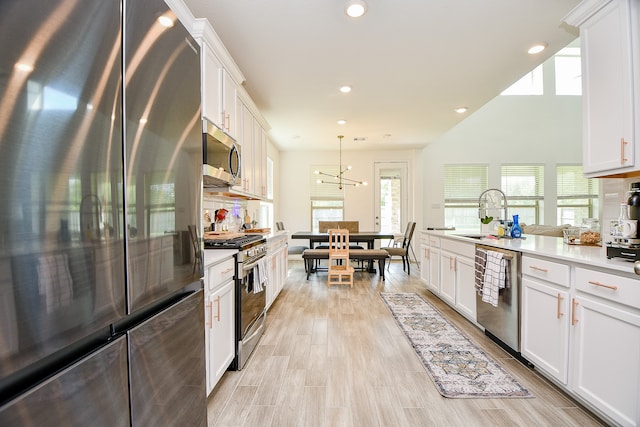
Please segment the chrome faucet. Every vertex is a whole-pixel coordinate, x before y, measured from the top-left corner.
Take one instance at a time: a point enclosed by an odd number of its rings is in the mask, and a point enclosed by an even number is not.
[[[506,227],[508,219],[507,206],[507,198],[505,194],[501,189],[488,189],[481,193],[478,199],[478,207],[479,205],[478,214],[480,219],[486,218],[488,212],[494,210],[499,210],[500,212],[501,219]]]

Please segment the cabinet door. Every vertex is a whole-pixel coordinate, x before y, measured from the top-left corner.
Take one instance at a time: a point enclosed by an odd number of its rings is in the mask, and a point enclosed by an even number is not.
[[[631,35],[630,7],[629,0],[614,0],[601,9],[580,27],[582,48],[582,65],[584,128],[583,167],[585,173],[595,175],[606,173],[626,172],[636,169],[634,157],[635,144],[634,137],[633,70]]]
[[[454,306],[455,304],[455,294],[456,272],[456,256],[443,250],[440,255],[440,298]]]
[[[640,316],[634,311],[627,311],[588,297],[577,296],[573,299],[572,328],[572,389],[577,394],[612,417],[616,422],[626,426],[637,426],[640,422],[640,362]]]
[[[440,295],[440,249],[430,246],[429,266],[428,289],[436,295]]]
[[[221,72],[222,86],[222,99],[221,97],[222,104],[221,108],[222,112],[222,118],[223,128],[232,138],[237,139],[238,131],[237,121],[238,117],[237,92],[237,85],[228,73],[223,69]]]
[[[425,245],[420,245],[420,276],[422,281],[425,285],[429,285],[430,265],[429,261],[430,255],[430,248]]]
[[[474,260],[466,257],[458,256],[456,261],[455,282],[455,290],[456,294],[455,303],[455,307],[464,315],[471,320],[476,321],[476,300],[475,277],[475,265]]]
[[[241,159],[242,163],[241,180],[241,190],[254,195],[254,167],[253,163],[254,153],[254,118],[249,109],[243,104],[241,104],[240,109],[242,115],[241,122],[242,126],[241,147]]]
[[[253,165],[254,169],[254,194],[260,197],[266,197],[266,134],[256,119],[254,122],[254,161]]]
[[[569,296],[568,292],[525,276],[522,280],[521,343],[521,353],[538,368],[544,371],[566,385],[568,380],[569,332]]]
[[[210,393],[235,357],[235,316],[234,281],[230,280],[210,294],[205,306],[206,334],[208,335],[207,386],[207,394]]]
[[[221,78],[223,70],[222,64],[215,55],[212,49],[205,44],[202,50],[203,75],[202,82],[202,111],[203,117],[216,124],[218,127],[223,128],[222,117],[222,87]]]

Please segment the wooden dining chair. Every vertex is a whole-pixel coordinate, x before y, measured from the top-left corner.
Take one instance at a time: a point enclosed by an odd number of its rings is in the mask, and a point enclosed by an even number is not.
[[[349,231],[346,229],[329,229],[329,254],[328,277],[328,288],[333,284],[348,284],[353,288],[353,281],[354,269],[349,262]]]

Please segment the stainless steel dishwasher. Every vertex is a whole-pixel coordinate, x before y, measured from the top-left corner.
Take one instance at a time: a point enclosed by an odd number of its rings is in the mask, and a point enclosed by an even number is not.
[[[482,301],[482,296],[476,293],[477,322],[485,328],[485,334],[496,341],[508,350],[519,355],[520,351],[520,322],[521,292],[521,253],[483,245],[476,245],[476,259],[478,255],[478,249],[489,251],[502,252],[507,262],[506,272],[509,276],[509,286],[500,289],[497,307]]]

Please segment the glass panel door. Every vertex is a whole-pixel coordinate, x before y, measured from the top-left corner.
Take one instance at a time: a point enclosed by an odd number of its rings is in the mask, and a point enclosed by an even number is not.
[[[406,162],[385,162],[383,163],[375,163],[375,223],[376,231],[402,234],[406,226],[408,213],[407,178],[407,174],[408,166]],[[385,246],[390,242],[381,242],[381,246]]]

